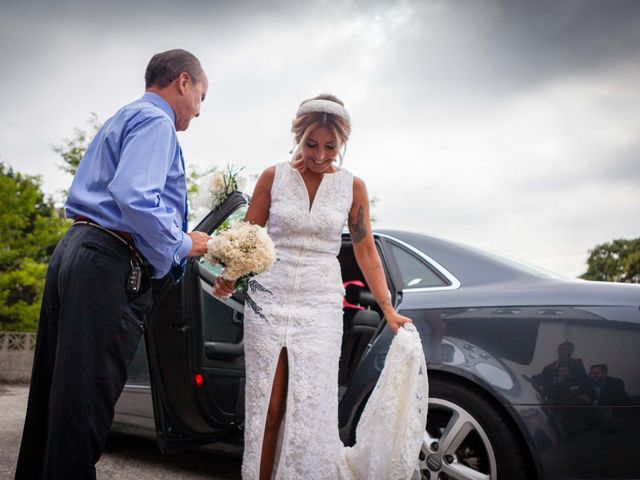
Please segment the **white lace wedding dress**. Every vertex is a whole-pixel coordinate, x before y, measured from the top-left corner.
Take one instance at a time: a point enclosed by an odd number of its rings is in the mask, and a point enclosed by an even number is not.
[[[355,447],[345,448],[338,436],[338,371],[342,334],[342,300],[344,292],[337,256],[341,245],[341,236],[352,202],[353,176],[344,169],[323,176],[312,206],[301,174],[288,163],[277,164],[271,195],[268,231],[275,244],[278,260],[269,271],[254,278],[270,292],[254,292],[250,295],[260,309],[258,314],[246,305],[244,335],[246,375],[245,447],[242,470],[244,480],[258,479],[264,428],[274,375],[280,351],[286,347],[289,372],[285,419],[281,427],[274,471],[274,479],[381,479],[410,478],[416,463],[426,420],[427,388],[426,367],[417,331],[401,331],[393,341],[383,372],[359,423]]]

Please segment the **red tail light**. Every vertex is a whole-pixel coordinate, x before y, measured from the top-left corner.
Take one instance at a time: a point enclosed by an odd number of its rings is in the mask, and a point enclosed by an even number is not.
[[[203,386],[203,378],[202,374],[195,374],[194,379],[196,388],[202,388]]]

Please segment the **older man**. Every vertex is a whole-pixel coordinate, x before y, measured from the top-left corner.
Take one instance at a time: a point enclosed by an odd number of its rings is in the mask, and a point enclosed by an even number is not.
[[[209,83],[197,58],[185,50],[173,50],[153,55],[145,72],[146,91],[141,98],[122,108],[102,126],[81,161],[65,206],[65,214],[75,222],[55,249],[47,274],[38,333],[27,413],[16,474],[16,479],[95,479],[95,465],[101,455],[113,417],[115,404],[125,384],[128,366],[138,345],[151,304],[150,279],[170,276],[174,282],[180,281],[187,256],[201,256],[206,250],[207,234],[200,232],[187,233],[187,197],[184,161],[176,133],[187,129],[191,120],[198,115]]]

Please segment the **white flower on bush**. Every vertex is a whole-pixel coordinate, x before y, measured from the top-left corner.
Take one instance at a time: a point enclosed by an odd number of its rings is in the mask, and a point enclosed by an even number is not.
[[[227,166],[226,171],[214,172],[211,177],[208,184],[208,192],[210,200],[211,208],[214,209],[224,202],[228,195],[235,191],[242,191],[246,184],[246,180],[238,176],[238,174],[243,168],[237,169],[232,166]]]
[[[197,211],[206,210],[207,214],[210,210],[218,208],[224,202],[228,195],[235,191],[243,191],[246,187],[246,178],[237,175],[243,168],[238,169],[232,166],[227,166],[225,170],[221,171],[215,171],[200,178],[198,182],[196,195],[191,199],[190,206],[193,211]]]
[[[192,210],[197,210],[206,209],[207,213],[211,210],[211,199],[209,193],[210,175],[205,175],[198,180],[196,196],[195,194],[191,199],[191,206]]]
[[[224,192],[228,193],[232,193],[230,182],[227,186],[226,192],[225,191],[225,176],[223,172],[214,172],[209,181],[208,189],[211,196],[219,195]]]

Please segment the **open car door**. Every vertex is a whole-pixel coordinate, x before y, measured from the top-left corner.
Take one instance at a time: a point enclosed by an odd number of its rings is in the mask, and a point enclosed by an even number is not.
[[[240,426],[244,412],[243,295],[237,292],[228,300],[220,300],[212,295],[212,286],[222,267],[211,265],[202,258],[189,258],[184,280],[177,286],[167,281],[154,295],[155,300],[145,336],[156,426],[159,447],[163,452],[212,442],[235,436],[241,438]],[[233,192],[217,210],[209,213],[195,229],[215,235],[217,230],[243,220],[247,206],[247,200],[241,193]]]

